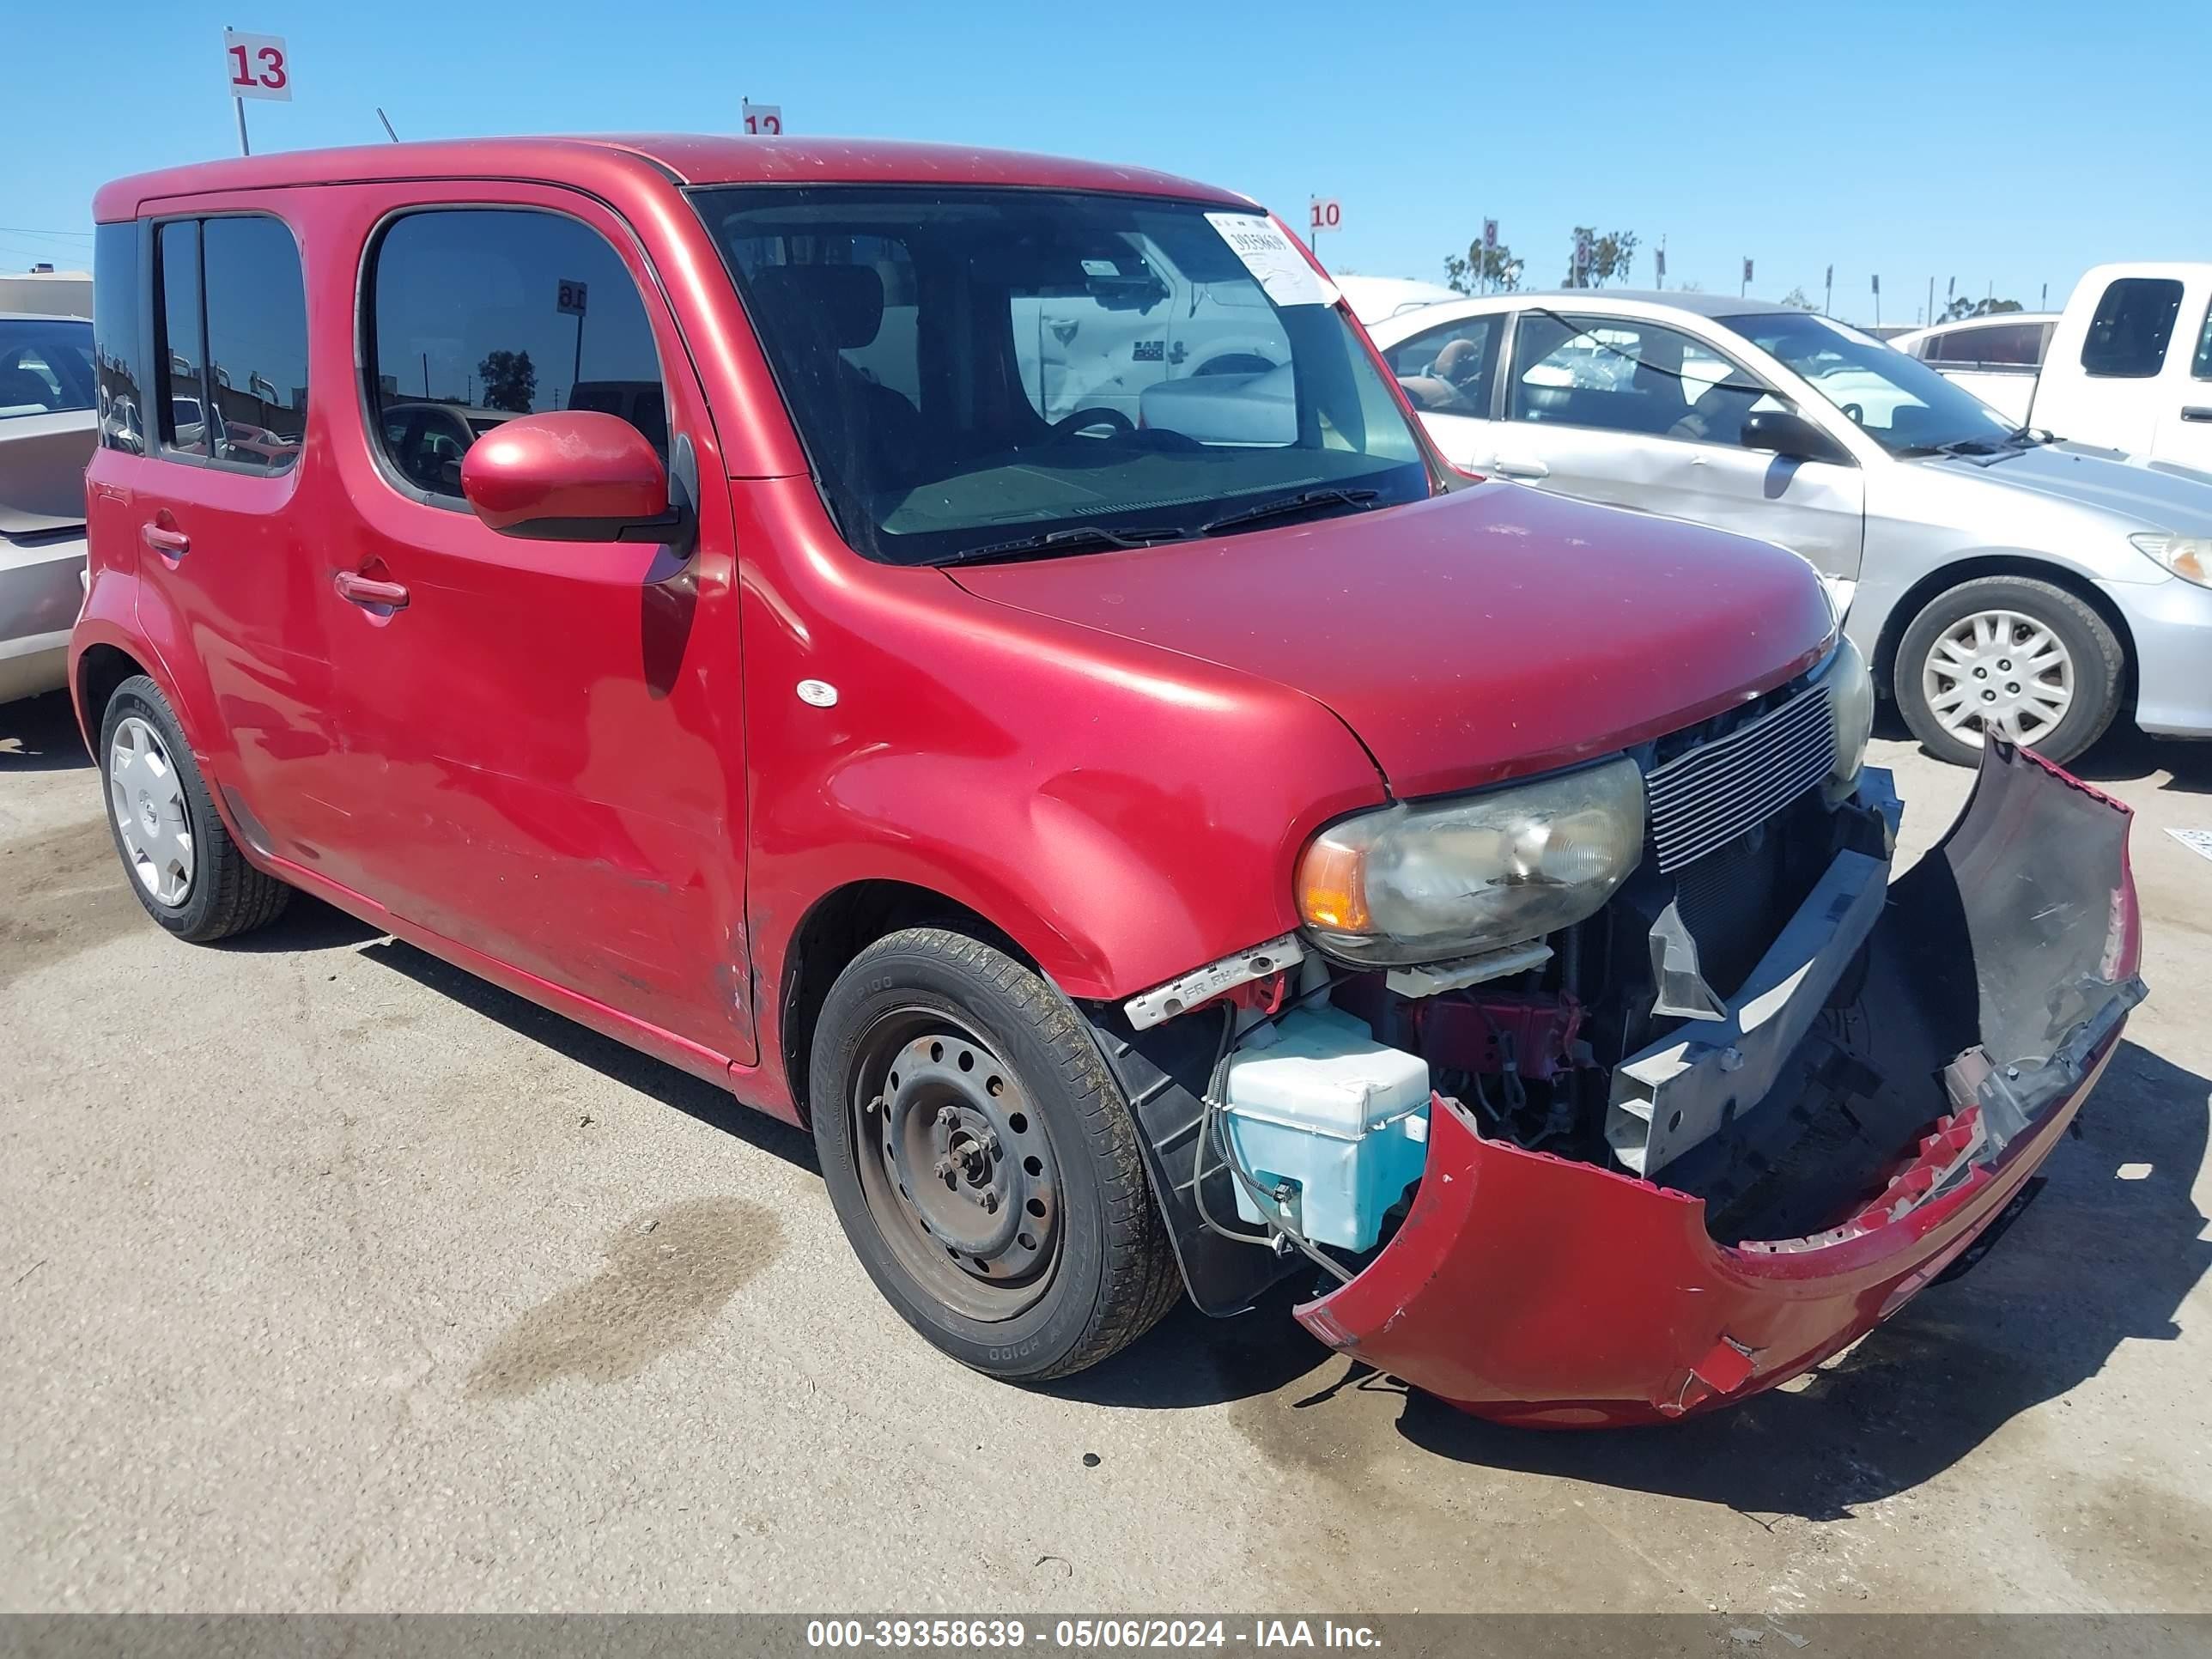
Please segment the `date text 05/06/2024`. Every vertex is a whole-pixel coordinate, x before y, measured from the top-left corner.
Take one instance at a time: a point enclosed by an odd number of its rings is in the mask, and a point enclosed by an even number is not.
[[[1221,1619],[1068,1618],[1032,1626],[1019,1619],[937,1619],[811,1620],[806,1628],[806,1644],[813,1649],[933,1649],[1018,1648],[1031,1645],[1079,1650],[1221,1648],[1235,1645],[1260,1649],[1377,1649],[1381,1639],[1372,1627],[1322,1619],[1257,1619],[1240,1626]]]

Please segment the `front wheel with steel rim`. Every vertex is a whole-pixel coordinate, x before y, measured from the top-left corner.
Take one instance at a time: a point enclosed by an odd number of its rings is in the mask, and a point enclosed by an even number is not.
[[[2108,728],[2118,708],[2125,655],[2109,623],[2085,601],[2063,587],[2032,578],[2007,576],[1972,580],[1936,597],[1907,627],[1897,653],[1894,689],[1902,715],[1923,745],[1940,757],[1960,764],[1978,764],[1984,737],[1992,734],[2063,763],[2087,750]]]
[[[112,836],[135,892],[149,915],[167,930],[193,942],[210,942],[263,925],[283,910],[290,889],[248,864],[214,808],[205,783],[166,696],[150,678],[137,675],[117,687],[104,712],[100,741]]]
[[[1180,1292],[1180,1275],[1147,1183],[1130,1113],[1074,1007],[1035,971],[992,945],[944,928],[899,931],[864,950],[831,987],[815,1029],[808,1099],[825,1179],[843,1228],[878,1289],[910,1324],[952,1358],[993,1376],[1030,1382],[1066,1375],[1097,1362],[1151,1328]]]

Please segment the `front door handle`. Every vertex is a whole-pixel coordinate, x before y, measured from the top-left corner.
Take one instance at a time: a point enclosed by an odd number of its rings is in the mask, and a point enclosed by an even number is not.
[[[1492,469],[1504,477],[1525,479],[1541,479],[1548,477],[1550,469],[1541,461],[1531,459],[1499,456]]]
[[[142,540],[149,550],[173,560],[180,560],[190,551],[190,538],[185,533],[149,521],[142,526]]]
[[[2203,406],[2186,406],[2180,412],[2180,420],[2189,422],[2212,423],[2212,407]]]
[[[334,585],[339,596],[353,603],[365,606],[382,606],[395,610],[404,609],[409,605],[410,592],[404,584],[368,578],[354,572],[340,571],[335,574]]]

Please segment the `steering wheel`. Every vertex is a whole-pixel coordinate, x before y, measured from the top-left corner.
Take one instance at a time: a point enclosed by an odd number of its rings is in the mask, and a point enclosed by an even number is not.
[[[1136,430],[1134,423],[1118,410],[1103,406],[1081,408],[1054,422],[1050,429],[1054,437],[1067,437],[1097,425],[1106,424],[1115,428],[1115,435],[1128,435]]]

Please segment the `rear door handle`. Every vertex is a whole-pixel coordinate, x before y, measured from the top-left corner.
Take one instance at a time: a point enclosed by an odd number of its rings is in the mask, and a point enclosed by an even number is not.
[[[1546,464],[1535,459],[1500,456],[1494,463],[1492,470],[1503,476],[1514,478],[1540,479],[1549,477],[1549,468]]]
[[[334,585],[339,596],[353,603],[365,606],[384,606],[394,610],[404,609],[409,605],[409,591],[404,584],[365,577],[353,572],[339,571],[335,574]]]
[[[141,526],[142,541],[149,550],[172,559],[181,559],[190,551],[190,538],[185,533],[149,522]]]
[[[2212,423],[2212,407],[2203,406],[2188,406],[2182,409],[2180,417],[2184,422]]]

